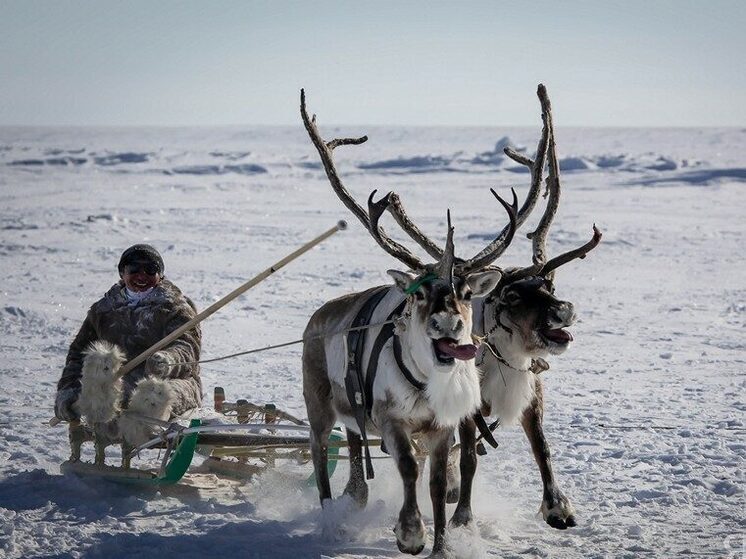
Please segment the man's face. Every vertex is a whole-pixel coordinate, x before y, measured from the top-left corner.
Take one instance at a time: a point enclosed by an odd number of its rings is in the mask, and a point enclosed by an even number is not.
[[[157,265],[150,261],[137,260],[129,263],[124,266],[122,278],[126,286],[130,291],[137,292],[143,292],[148,290],[157,285],[161,279],[161,275],[159,274]]]

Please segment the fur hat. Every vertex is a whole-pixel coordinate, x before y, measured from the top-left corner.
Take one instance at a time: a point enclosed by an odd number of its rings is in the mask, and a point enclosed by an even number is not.
[[[125,265],[134,262],[142,261],[155,263],[158,267],[160,276],[164,275],[164,263],[162,257],[156,249],[150,245],[146,244],[135,244],[124,251],[121,256],[118,266],[119,274],[123,274]]]

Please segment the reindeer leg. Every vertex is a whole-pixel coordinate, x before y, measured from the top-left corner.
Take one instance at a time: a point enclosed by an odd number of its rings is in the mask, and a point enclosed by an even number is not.
[[[567,528],[576,526],[575,511],[569,500],[556,485],[551,462],[551,452],[543,431],[543,388],[538,378],[536,384],[536,394],[529,407],[524,413],[522,420],[522,425],[529,441],[537,464],[539,468],[543,484],[543,501],[540,509],[545,520],[552,527],[563,530]]]
[[[434,519],[434,542],[430,557],[440,557],[444,550],[444,539],[446,522],[447,469],[450,449],[452,445],[453,429],[448,429],[441,432],[430,441],[430,458],[431,462],[430,477],[430,494],[432,503]]]
[[[71,451],[70,462],[76,462],[80,461],[81,455],[81,448],[85,438],[85,433],[84,428],[80,420],[73,420],[69,422],[69,440]]]
[[[348,429],[346,429],[349,448],[349,453],[350,473],[348,482],[344,490],[344,494],[349,495],[360,508],[366,507],[368,496],[368,487],[364,477],[362,450],[362,438],[356,433]]]
[[[131,468],[131,458],[130,454],[135,447],[123,441],[121,444],[122,460],[121,464],[122,468],[127,469]]]
[[[473,480],[477,468],[476,441],[476,426],[474,422],[471,418],[465,418],[461,423],[459,427],[460,447],[460,470],[461,476],[460,491],[458,503],[450,522],[454,526],[464,526],[470,523],[473,518],[471,507],[471,496]]]
[[[404,500],[394,531],[396,535],[397,545],[401,552],[415,555],[421,552],[426,542],[426,534],[420,511],[417,504],[416,490],[418,475],[418,465],[411,446],[408,435],[401,424],[396,421],[387,418],[382,423],[381,430],[384,441],[389,452],[396,463],[403,482]]]
[[[326,501],[331,499],[331,495],[330,480],[327,467],[328,461],[328,439],[331,432],[331,427],[325,429],[322,425],[320,428],[314,428],[312,422],[312,430],[310,439],[312,456],[317,487],[319,492],[319,499],[323,508]]]
[[[105,465],[105,450],[108,442],[106,438],[103,434],[96,432],[94,441],[95,453],[95,459],[94,463],[99,466]]]
[[[446,502],[449,504],[454,504],[459,501],[460,493],[460,480],[461,478],[459,466],[460,448],[460,444],[457,448],[455,445],[455,439],[452,439],[450,445],[448,457],[448,462],[446,471],[447,479],[447,487]]]
[[[332,402],[331,385],[326,367],[323,343],[319,340],[311,340],[304,345],[303,358],[303,392],[311,428],[310,443],[316,482],[322,507],[325,501],[331,499],[331,492],[329,474],[327,469],[329,436],[333,427],[336,417]]]

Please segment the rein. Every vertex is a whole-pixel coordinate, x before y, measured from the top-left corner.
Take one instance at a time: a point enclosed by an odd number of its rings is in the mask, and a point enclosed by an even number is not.
[[[169,367],[173,367],[185,365],[192,365],[210,363],[246,355],[280,348],[303,343],[309,340],[320,339],[350,332],[368,329],[395,323],[396,319],[360,326],[345,328],[332,333],[324,333],[278,344],[248,350],[214,358],[199,361],[183,362],[168,364]]]

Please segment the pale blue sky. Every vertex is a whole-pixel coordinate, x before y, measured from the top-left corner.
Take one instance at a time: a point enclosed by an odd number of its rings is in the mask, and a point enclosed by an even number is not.
[[[600,126],[743,126],[746,122],[746,73],[744,69],[746,2],[734,0],[463,2],[413,1],[408,2],[170,1],[0,1],[0,124],[165,125],[298,124],[298,90],[305,86],[313,109],[329,123],[428,125],[535,125],[537,121],[536,83],[545,82],[556,107],[561,107],[563,125]]]

